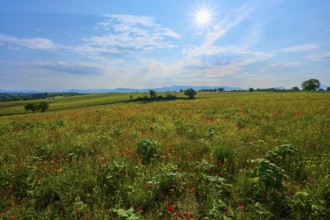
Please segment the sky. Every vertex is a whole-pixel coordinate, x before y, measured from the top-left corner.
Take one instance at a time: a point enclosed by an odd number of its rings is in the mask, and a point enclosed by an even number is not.
[[[299,87],[304,80],[316,78],[324,85],[330,85],[330,0],[324,0],[186,0],[62,0],[0,0],[0,90],[24,90],[29,89],[41,91],[75,89],[154,88],[177,85],[200,86],[228,86],[244,88],[267,88],[281,86],[288,88]]]

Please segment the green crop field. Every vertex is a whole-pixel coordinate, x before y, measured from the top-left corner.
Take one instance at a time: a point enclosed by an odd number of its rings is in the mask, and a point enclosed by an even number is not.
[[[130,102],[129,94],[98,94],[69,97],[60,97],[45,100],[50,103],[49,111],[42,113],[26,113],[23,106],[41,100],[0,103],[0,120],[0,219],[178,219],[330,219],[330,92],[294,92],[288,93],[227,92],[222,93],[198,93],[196,99],[179,99],[170,101]],[[145,95],[133,93],[134,98]]]

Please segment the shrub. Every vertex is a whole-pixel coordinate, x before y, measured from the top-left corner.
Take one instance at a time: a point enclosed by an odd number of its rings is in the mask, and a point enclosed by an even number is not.
[[[149,89],[149,94],[151,99],[155,99],[157,96],[157,94],[155,90],[151,89],[150,91]]]
[[[267,152],[266,157],[269,161],[275,164],[283,169],[293,178],[297,180],[300,178],[306,179],[303,163],[302,161],[303,161],[297,148],[296,148],[290,144],[286,144],[284,145],[278,146],[271,150]]]
[[[190,89],[186,89],[184,92],[184,95],[188,96],[189,99],[193,99],[197,93],[193,88],[188,88]]]
[[[49,108],[49,103],[45,102],[40,102],[39,104],[31,103],[25,105],[24,108],[26,111],[30,111],[34,112],[37,111],[44,112],[48,110]]]
[[[158,147],[158,143],[152,140],[148,139],[144,139],[140,141],[137,146],[137,152],[141,157],[143,163],[148,163],[153,158],[157,155]]]

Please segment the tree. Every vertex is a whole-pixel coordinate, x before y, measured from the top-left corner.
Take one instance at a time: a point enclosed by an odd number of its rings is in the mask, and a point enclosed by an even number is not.
[[[38,108],[41,112],[45,112],[47,109],[48,111],[49,105],[47,102],[41,102],[40,104],[39,102]]]
[[[249,88],[249,92],[254,92],[254,88]]]
[[[299,88],[297,87],[292,87],[292,89],[290,90],[295,91],[299,91]]]
[[[222,92],[226,90],[223,88],[218,88],[217,90],[218,92]]]
[[[47,111],[49,107],[49,103],[45,102],[40,102],[39,104],[35,104],[29,103],[31,104],[26,104],[24,107],[26,111],[31,111],[33,112],[38,111],[43,112]]]
[[[155,90],[151,89],[150,91],[149,89],[150,98],[152,98],[153,99],[157,97],[157,94]]]
[[[184,95],[188,96],[189,99],[193,99],[197,93],[193,88],[188,88],[190,89],[186,89],[184,92]]]
[[[315,91],[315,90],[319,89],[321,84],[319,80],[315,79],[308,79],[310,80],[305,80],[307,81],[302,82],[301,86],[303,90],[311,91]]]
[[[327,87],[326,91],[330,91],[330,87]]]
[[[32,111],[33,112],[37,110],[37,106],[35,104],[29,103],[31,104],[26,104],[24,107],[26,111]]]

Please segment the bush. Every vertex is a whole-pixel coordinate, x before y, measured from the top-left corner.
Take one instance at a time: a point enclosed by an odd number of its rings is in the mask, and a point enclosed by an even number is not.
[[[188,88],[190,89],[186,89],[184,92],[184,95],[188,96],[189,99],[193,99],[197,93],[193,88]]]
[[[137,146],[137,152],[142,158],[142,162],[145,163],[151,162],[150,161],[151,159],[157,155],[158,147],[158,143],[152,140],[148,139],[144,139],[140,141]]]
[[[34,112],[37,111],[44,112],[48,110],[49,108],[49,103],[45,102],[40,102],[39,104],[33,103],[26,104],[24,107],[26,111],[30,111]]]

